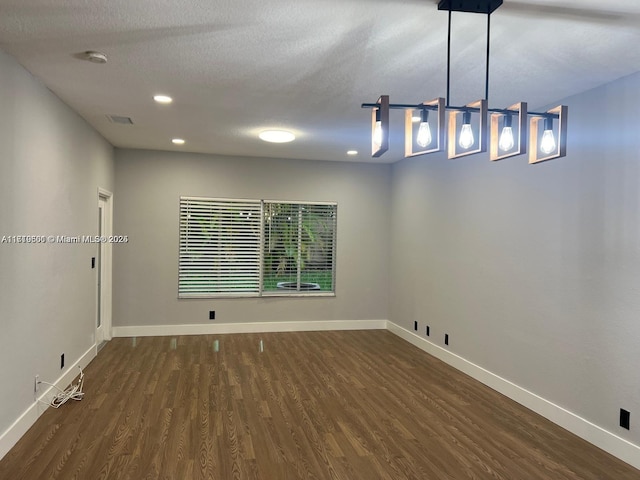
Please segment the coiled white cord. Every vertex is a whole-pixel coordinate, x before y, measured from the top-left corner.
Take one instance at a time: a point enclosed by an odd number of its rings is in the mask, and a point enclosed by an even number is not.
[[[83,386],[84,373],[79,366],[80,372],[80,376],[77,384],[75,385],[71,384],[65,391],[55,385],[44,381],[38,381],[38,383],[48,385],[59,391],[49,402],[38,399],[38,401],[54,408],[58,408],[70,399],[78,401],[82,400],[84,393],[82,390]]]

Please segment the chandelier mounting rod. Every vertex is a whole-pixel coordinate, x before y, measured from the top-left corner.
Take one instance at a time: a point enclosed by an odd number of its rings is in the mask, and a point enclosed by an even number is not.
[[[446,103],[446,107],[450,107],[450,66],[451,36],[451,27],[452,13],[451,6],[449,6],[448,15],[448,32],[447,55],[447,82]]]
[[[488,100],[489,94],[489,73],[490,51],[490,25],[491,13],[487,13],[487,30],[486,53],[486,63],[485,94],[485,100],[489,101]]]
[[[490,17],[492,12],[502,5],[503,0],[440,0],[438,6],[438,10],[448,10],[448,28],[447,51],[447,83],[446,108],[450,107],[450,82],[451,60],[451,35],[452,13],[454,11],[472,13],[481,13],[487,15],[487,30],[486,53],[485,88],[485,100],[488,101],[489,89],[489,69],[490,47]]]

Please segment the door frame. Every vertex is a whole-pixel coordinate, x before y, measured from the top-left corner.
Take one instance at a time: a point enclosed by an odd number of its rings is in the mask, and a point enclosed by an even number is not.
[[[100,315],[101,325],[103,332],[103,339],[107,341],[112,339],[112,243],[108,241],[97,243],[97,248],[102,250],[100,271],[101,277],[99,284],[101,288],[100,297],[100,312],[98,312],[98,279],[96,274],[96,317],[94,323],[97,336],[97,325],[98,315]],[[97,212],[99,211],[99,203],[102,199],[104,203],[103,215],[104,223],[104,230],[101,235],[108,238],[113,235],[113,193],[105,189],[98,187]],[[98,347],[96,340],[96,348]]]

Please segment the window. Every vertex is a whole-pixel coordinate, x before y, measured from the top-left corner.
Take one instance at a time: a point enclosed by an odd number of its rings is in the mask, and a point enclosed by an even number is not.
[[[333,203],[302,203],[250,200],[239,200],[180,197],[179,298],[224,296],[311,295],[333,295],[335,281],[335,249],[337,205]]]
[[[302,292],[334,292],[334,273],[336,210],[336,204],[285,203],[264,201],[263,292],[277,292],[283,290]]]
[[[238,295],[247,295],[259,293],[260,277],[259,263],[261,239],[261,202],[252,200],[223,200],[181,197],[180,202],[179,292],[179,297],[207,297],[215,294]]]

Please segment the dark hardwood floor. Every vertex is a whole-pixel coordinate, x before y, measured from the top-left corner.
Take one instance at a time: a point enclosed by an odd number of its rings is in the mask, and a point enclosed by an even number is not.
[[[260,479],[269,480],[308,479],[377,480],[430,479],[502,479],[507,480],[640,479],[640,472],[385,331],[354,331],[220,335],[113,339],[85,371],[85,399],[46,412],[0,463],[0,480],[74,479],[85,480],[113,479],[122,480]]]

